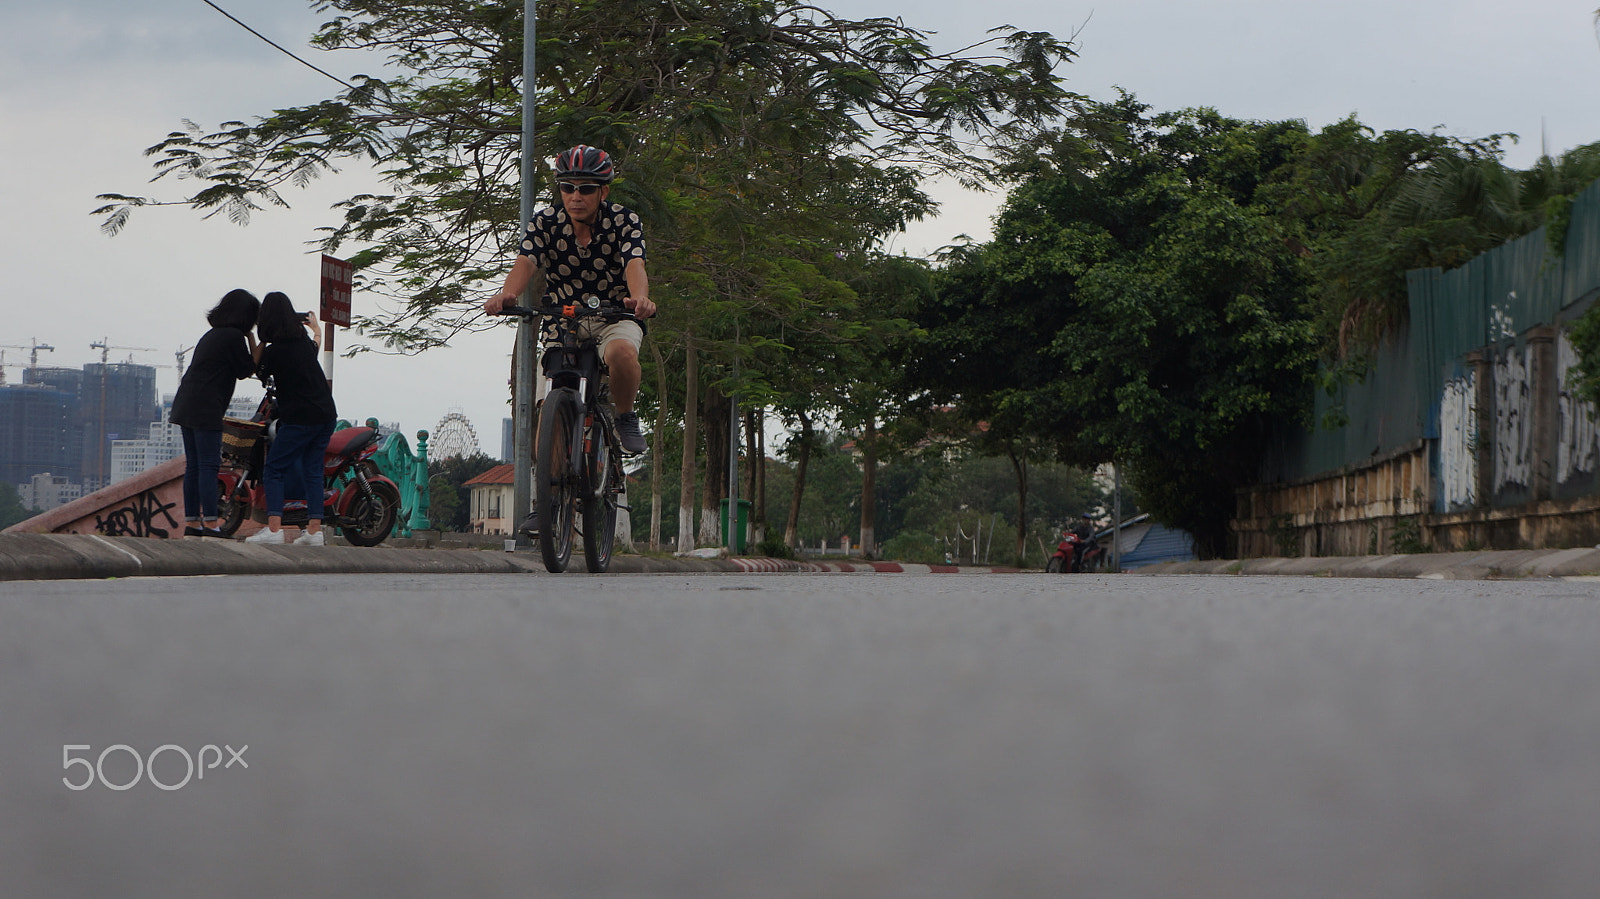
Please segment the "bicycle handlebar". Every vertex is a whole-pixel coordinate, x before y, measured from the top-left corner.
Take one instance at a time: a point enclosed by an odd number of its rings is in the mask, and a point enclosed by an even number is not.
[[[532,320],[542,316],[571,318],[588,317],[599,317],[609,321],[622,321],[626,320],[641,321],[634,313],[622,310],[599,308],[590,308],[579,303],[565,305],[559,304],[528,307],[510,304],[503,306],[498,315],[511,316]]]

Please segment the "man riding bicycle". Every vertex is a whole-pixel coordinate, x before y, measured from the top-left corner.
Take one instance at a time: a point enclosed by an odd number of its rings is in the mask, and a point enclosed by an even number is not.
[[[557,155],[555,171],[561,204],[540,210],[528,224],[521,248],[500,291],[485,301],[483,310],[492,315],[516,303],[538,270],[545,276],[545,305],[573,304],[590,295],[599,298],[603,308],[623,308],[644,320],[654,315],[658,307],[649,299],[645,243],[639,215],[620,205],[607,202],[615,168],[607,152],[581,144]],[[616,425],[622,449],[631,454],[643,453],[647,448],[633,407],[642,376],[638,355],[644,334],[639,322],[625,320],[606,324],[584,322],[585,336],[597,337],[610,377],[610,396],[616,410]]]

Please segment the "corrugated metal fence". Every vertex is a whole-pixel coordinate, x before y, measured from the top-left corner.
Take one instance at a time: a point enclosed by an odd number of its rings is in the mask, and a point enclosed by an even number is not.
[[[1411,485],[1413,496],[1393,498],[1443,514],[1596,494],[1599,456],[1592,406],[1575,402],[1565,389],[1566,375],[1574,360],[1565,329],[1600,296],[1600,185],[1597,181],[1574,201],[1563,256],[1549,252],[1544,228],[1451,270],[1427,269],[1408,273],[1410,324],[1374,351],[1365,380],[1317,398],[1317,422],[1342,412],[1344,426],[1280,434],[1269,451],[1255,495],[1255,514],[1270,508],[1280,545],[1288,517],[1309,524],[1317,510],[1303,509],[1304,499],[1263,501],[1260,494],[1369,469],[1408,453],[1422,453],[1431,475],[1426,486]],[[1241,498],[1240,524],[1248,526],[1252,500]]]

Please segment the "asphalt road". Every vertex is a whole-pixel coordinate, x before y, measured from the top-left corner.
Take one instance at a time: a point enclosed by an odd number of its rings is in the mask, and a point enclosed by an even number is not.
[[[1426,581],[1251,577],[789,575],[240,577],[0,584],[0,896],[66,896],[1099,897],[1594,896],[1600,867],[1600,583],[1573,581]]]

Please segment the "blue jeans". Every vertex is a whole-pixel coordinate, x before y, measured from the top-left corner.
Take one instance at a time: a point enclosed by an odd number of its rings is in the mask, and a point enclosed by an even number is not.
[[[263,467],[267,515],[282,516],[285,495],[291,498],[305,498],[309,520],[320,521],[324,516],[324,455],[334,429],[334,422],[319,425],[305,425],[280,422]]]
[[[183,496],[185,519],[189,522],[209,521],[218,518],[218,473],[221,457],[222,431],[180,427],[186,462],[183,484]]]

